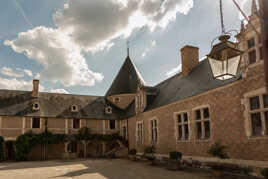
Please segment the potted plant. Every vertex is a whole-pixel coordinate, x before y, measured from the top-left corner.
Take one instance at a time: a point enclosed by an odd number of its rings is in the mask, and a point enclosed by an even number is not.
[[[181,162],[182,154],[181,152],[173,151],[169,153],[169,158],[167,166],[167,169],[172,170],[179,170],[181,167]]]
[[[153,165],[157,164],[155,163],[156,159],[156,158],[154,154],[156,149],[155,148],[154,146],[146,146],[144,149],[144,156],[147,160],[151,161],[151,164]]]
[[[209,154],[214,157],[216,157],[222,159],[227,159],[229,158],[227,154],[226,154],[224,150],[227,148],[219,142],[217,142],[211,146],[208,151],[208,155]],[[223,170],[220,166],[216,165],[214,167],[214,164],[211,168],[214,170],[214,174],[217,176],[221,176],[223,174]]]
[[[261,171],[262,176],[266,179],[268,179],[268,168],[263,168]]]
[[[136,161],[136,153],[137,153],[136,149],[131,149],[128,154],[130,155],[128,155],[130,160],[135,161]]]

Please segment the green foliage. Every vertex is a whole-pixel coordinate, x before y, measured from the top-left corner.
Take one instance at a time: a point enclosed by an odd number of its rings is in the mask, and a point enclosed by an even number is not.
[[[0,138],[0,161],[4,160],[4,155],[3,151],[4,139],[1,135]]]
[[[67,140],[68,140],[68,137],[64,134],[54,134],[48,131],[47,127],[46,127],[44,132],[39,134],[35,134],[31,131],[28,132],[18,137],[15,144],[16,148],[16,160],[20,161],[24,161],[27,160],[27,156],[31,151],[34,146],[39,145],[57,144],[62,143]],[[110,134],[104,134],[106,135],[100,134],[91,134],[89,129],[87,128],[83,128],[79,130],[78,134],[76,134],[68,135],[79,141],[86,140],[86,141],[91,140],[102,141],[106,142],[118,140],[122,141],[123,144],[128,143],[118,134],[120,133]],[[0,147],[1,145],[1,138],[0,140]],[[0,151],[1,153],[1,148]]]
[[[261,170],[261,174],[266,178],[268,178],[268,168],[264,168]]]
[[[217,157],[223,159],[227,159],[228,157],[228,155],[223,151],[227,148],[226,147],[222,145],[218,142],[216,142],[216,143],[212,145],[208,151],[208,154],[212,155],[213,157]]]
[[[181,160],[182,156],[182,153],[180,152],[173,151],[169,153],[170,159],[175,160]]]
[[[136,155],[137,152],[136,149],[132,149],[129,151],[129,155]]]
[[[151,154],[155,153],[155,149],[156,150],[154,146],[146,146],[144,149],[144,153],[147,154]]]

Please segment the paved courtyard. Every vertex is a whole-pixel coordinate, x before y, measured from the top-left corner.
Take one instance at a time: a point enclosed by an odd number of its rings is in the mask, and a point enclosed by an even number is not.
[[[152,179],[171,179],[175,178],[180,179],[209,179],[214,178],[210,173],[202,172],[180,171],[169,171],[163,168],[155,167],[150,166],[148,163],[138,162],[134,162],[127,160],[115,159],[111,160],[99,159],[90,159],[92,160],[70,161],[56,161],[34,162],[24,162],[4,163],[0,163],[0,179],[54,179],[52,178],[59,179]]]

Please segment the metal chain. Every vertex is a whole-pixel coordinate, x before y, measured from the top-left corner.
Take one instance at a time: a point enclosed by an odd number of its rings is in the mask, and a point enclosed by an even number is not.
[[[223,11],[222,0],[220,0],[220,12],[221,20],[222,34],[225,34],[225,29],[223,15]]]

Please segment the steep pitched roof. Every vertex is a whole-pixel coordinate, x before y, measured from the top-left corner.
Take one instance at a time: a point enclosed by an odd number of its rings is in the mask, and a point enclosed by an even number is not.
[[[74,118],[106,119],[118,119],[121,114],[115,111],[113,114],[105,114],[105,108],[107,104],[104,97],[93,96],[73,95],[66,94],[46,93],[40,92],[38,98],[33,98],[30,91],[0,90],[0,116],[13,116],[46,117]],[[32,105],[36,102],[38,102],[40,110],[35,111],[32,109]],[[78,105],[78,112],[72,112],[70,109],[72,105]]]
[[[152,103],[148,106],[146,110],[154,109],[178,101],[206,92],[206,91],[220,87],[241,79],[241,75],[239,75],[234,78],[228,80],[222,81],[218,80],[214,78],[210,68],[209,63],[207,59],[205,59],[196,66],[193,70],[188,76],[184,76],[180,73],[166,80],[155,86],[158,90],[158,95],[154,99]]]
[[[134,64],[128,56],[125,60],[125,61],[116,77],[113,82],[111,86],[107,92],[105,96],[110,96],[114,95],[123,94],[135,93],[137,89],[138,84],[140,83],[144,85],[145,85],[145,83],[137,69]]]

